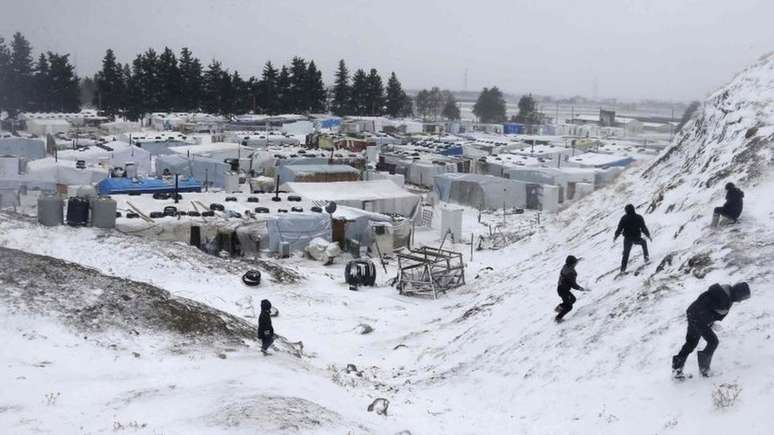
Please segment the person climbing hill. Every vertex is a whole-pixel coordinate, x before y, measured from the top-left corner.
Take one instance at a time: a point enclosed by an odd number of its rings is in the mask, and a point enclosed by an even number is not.
[[[649,255],[647,243],[642,237],[643,234],[652,241],[650,233],[645,224],[644,218],[635,212],[635,207],[631,204],[625,205],[625,214],[620,220],[614,238],[614,243],[621,234],[623,234],[624,240],[624,246],[622,260],[620,269],[621,273],[625,273],[627,267],[632,245],[636,244],[642,247],[645,262],[649,262]]]
[[[705,348],[697,353],[699,370],[703,377],[709,376],[711,360],[719,342],[711,327],[715,321],[721,321],[725,318],[734,302],[740,302],[750,297],[750,288],[746,281],[732,285],[726,285],[714,284],[697,298],[688,308],[686,312],[688,323],[685,342],[678,354],[673,356],[672,361],[673,376],[677,379],[684,379],[683,368],[688,356],[697,346],[701,337],[707,342]]]
[[[566,258],[565,264],[560,272],[557,289],[558,294],[563,301],[554,309],[557,313],[555,320],[560,323],[566,314],[571,311],[576,299],[570,290],[575,289],[581,291],[587,291],[577,283],[577,274],[575,267],[579,260],[575,257],[571,255]]]
[[[265,355],[269,355],[268,349],[272,344],[274,340],[274,331],[271,319],[271,304],[269,300],[265,299],[261,301],[261,312],[259,316],[258,331],[258,338],[262,341],[261,352]]]
[[[712,225],[714,227],[718,227],[720,215],[730,220],[735,223],[741,214],[743,209],[743,203],[744,193],[732,183],[730,182],[725,185],[726,193],[726,201],[724,205],[720,207],[716,207],[713,214]]]

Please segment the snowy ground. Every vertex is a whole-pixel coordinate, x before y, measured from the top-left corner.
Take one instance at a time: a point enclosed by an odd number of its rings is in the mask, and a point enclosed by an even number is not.
[[[505,231],[518,228],[535,234],[498,251],[475,251],[468,264],[467,286],[436,300],[402,297],[386,283],[394,274],[394,261],[375,287],[351,293],[343,282],[342,262],[328,267],[296,257],[282,264],[305,278],[297,282],[266,282],[257,288],[246,288],[238,280],[247,263],[208,256],[182,244],[157,242],[95,229],[44,228],[15,214],[0,214],[0,246],[75,262],[103,274],[150,284],[254,323],[258,301],[267,297],[281,310],[274,329],[290,341],[304,341],[304,356],[298,359],[281,349],[270,357],[260,357],[253,342],[226,352],[208,344],[172,352],[176,336],[164,330],[135,337],[117,328],[88,339],[53,316],[26,314],[3,307],[0,332],[5,342],[0,360],[6,368],[0,388],[0,425],[10,433],[89,433],[132,431],[143,433],[400,433],[518,433],[537,434],[770,433],[770,404],[774,396],[772,258],[774,254],[772,150],[774,131],[774,60],[766,58],[711,96],[697,117],[654,162],[629,170],[614,184],[583,199],[540,226],[527,224],[524,218],[506,217]],[[683,341],[686,306],[713,282],[728,283],[750,281],[753,299],[733,307],[727,319],[716,327],[721,343],[713,362],[714,376],[675,383],[670,378],[670,360]],[[624,205],[631,202],[644,214],[654,236],[650,264],[642,266],[642,256],[635,247],[629,275],[617,276],[621,245],[611,241]],[[568,253],[584,258],[578,266],[580,281],[593,291],[578,294],[578,302],[563,324],[554,324],[552,308],[559,302],[555,289],[558,271]],[[711,208],[721,202],[725,182],[736,181],[746,192],[745,213],[737,225],[708,229]],[[466,213],[462,239],[488,231],[469,209]],[[368,412],[365,408],[378,396],[391,400],[387,417]],[[712,394],[740,387],[740,396],[721,407]],[[417,234],[417,243],[438,243],[438,228]],[[449,245],[470,259],[468,244]],[[359,324],[372,325],[373,333],[360,335]],[[690,358],[686,371],[696,374],[694,357]],[[346,364],[355,364],[358,372],[346,374]],[[494,223],[499,216],[485,216],[483,221]]]

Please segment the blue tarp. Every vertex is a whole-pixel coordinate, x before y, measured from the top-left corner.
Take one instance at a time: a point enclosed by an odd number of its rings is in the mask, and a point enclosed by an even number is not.
[[[323,119],[319,121],[319,127],[322,128],[327,128],[340,127],[342,122],[341,118],[326,118],[328,119]]]
[[[128,178],[105,178],[97,184],[97,190],[100,195],[118,194],[139,193],[174,192],[175,188],[174,178],[169,181],[155,178],[147,178],[134,181]],[[194,179],[188,178],[184,180],[180,179],[178,183],[178,192],[201,192],[201,183]]]
[[[454,146],[444,149],[440,149],[439,154],[446,156],[462,156],[464,151],[462,146]]]
[[[503,133],[506,134],[522,134],[524,131],[524,126],[523,124],[515,123],[504,123],[503,126]]]

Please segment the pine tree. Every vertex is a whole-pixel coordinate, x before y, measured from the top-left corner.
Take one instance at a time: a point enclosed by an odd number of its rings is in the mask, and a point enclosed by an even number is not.
[[[222,94],[224,72],[220,62],[213,60],[203,75],[203,98],[202,105],[205,112],[210,113],[223,113],[223,92]]]
[[[124,75],[126,79],[127,86],[127,90],[125,102],[127,117],[131,120],[142,120],[148,111],[146,96],[146,91],[147,87],[144,83],[143,72],[143,56],[139,54],[133,60],[130,71],[128,63],[124,68]]]
[[[277,81],[277,100],[278,102],[276,107],[277,113],[289,113],[293,111],[292,106],[291,83],[289,69],[283,65],[279,74]]]
[[[266,113],[274,115],[278,113],[279,107],[278,82],[277,71],[269,60],[264,67],[261,80],[259,84],[258,105]]]
[[[90,77],[85,77],[81,79],[79,84],[80,92],[80,102],[81,106],[86,106],[92,104],[95,98],[97,88],[95,79]]]
[[[493,87],[490,89],[484,88],[480,94],[477,101],[474,106],[473,112],[479,119],[481,123],[503,122],[505,119],[506,108],[505,107],[505,101],[501,92],[497,87]]]
[[[384,106],[385,102],[383,82],[376,69],[372,68],[367,77],[367,100],[368,114],[372,116],[381,116],[384,112]]]
[[[7,91],[8,85],[7,83],[10,66],[10,51],[5,42],[4,38],[0,37],[0,113],[7,108],[8,100],[8,96]]]
[[[308,112],[309,110],[307,98],[308,93],[307,84],[307,65],[305,60],[299,57],[295,57],[291,60],[290,73],[290,103],[289,107],[291,112],[296,113],[301,113]]]
[[[189,49],[184,47],[181,51],[179,59],[178,66],[180,77],[179,96],[179,109],[185,111],[198,111],[202,105],[203,82],[202,75],[202,67],[198,58],[193,57]]]
[[[157,67],[157,79],[159,84],[158,95],[159,95],[158,102],[160,111],[169,112],[176,110],[181,110],[180,94],[181,76],[175,54],[166,46],[158,58]]]
[[[69,54],[61,55],[52,52],[48,52],[49,76],[49,94],[48,99],[53,109],[64,112],[76,112],[80,111],[80,96],[79,79],[75,73],[75,69],[69,61]]]
[[[459,120],[461,115],[460,110],[457,104],[456,100],[454,96],[451,92],[447,91],[446,94],[446,101],[444,107],[442,111],[442,115],[449,120]]]
[[[17,32],[13,36],[7,74],[5,91],[6,95],[6,109],[12,117],[25,110],[29,110],[32,102],[30,98],[31,91],[33,84],[33,63],[31,55],[31,46],[21,33]]]
[[[410,96],[405,95],[399,114],[400,117],[414,117],[414,102]]]
[[[395,117],[400,116],[404,110],[406,105],[405,100],[408,98],[405,92],[403,91],[402,86],[395,73],[392,72],[387,84],[385,104],[386,108],[386,114]]]
[[[521,97],[518,103],[519,112],[515,118],[516,122],[528,124],[534,124],[540,121],[540,117],[537,111],[537,106],[534,98],[529,94]]]
[[[237,71],[234,72],[229,79],[228,83],[224,82],[224,85],[227,90],[228,101],[226,113],[231,114],[241,114],[249,111],[247,84]]]
[[[338,62],[339,63],[337,71],[335,75],[335,79],[333,91],[333,96],[331,104],[331,112],[336,115],[343,116],[352,114],[352,110],[350,97],[351,91],[349,84],[349,72],[343,59]]]
[[[424,120],[426,119],[430,111],[429,91],[425,90],[420,90],[417,94],[415,100],[417,114]]]
[[[117,63],[113,50],[108,49],[102,62],[102,69],[95,75],[96,89],[96,93],[94,97],[94,103],[97,108],[105,112],[109,115],[114,116],[119,113],[125,107],[126,85],[124,74],[120,63]]]
[[[30,96],[31,104],[28,110],[39,112],[47,112],[52,111],[51,106],[50,93],[51,93],[49,65],[48,59],[46,58],[45,54],[41,53],[35,66],[33,76],[33,85],[30,89]]]
[[[368,79],[366,74],[363,69],[358,69],[353,76],[351,91],[351,104],[352,114],[362,116],[368,114],[369,104],[369,99]]]
[[[314,61],[310,61],[307,70],[306,84],[307,100],[307,107],[310,113],[321,113],[325,111],[326,105],[327,95],[322,78],[322,73],[317,68]]]

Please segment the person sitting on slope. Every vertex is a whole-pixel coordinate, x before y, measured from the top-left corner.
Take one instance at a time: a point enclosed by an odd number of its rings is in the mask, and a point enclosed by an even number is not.
[[[719,223],[719,217],[722,215],[733,222],[737,221],[743,209],[743,203],[744,193],[732,183],[730,182],[725,185],[726,193],[726,201],[724,205],[720,207],[716,207],[713,214],[712,225],[713,227],[717,227]]]

